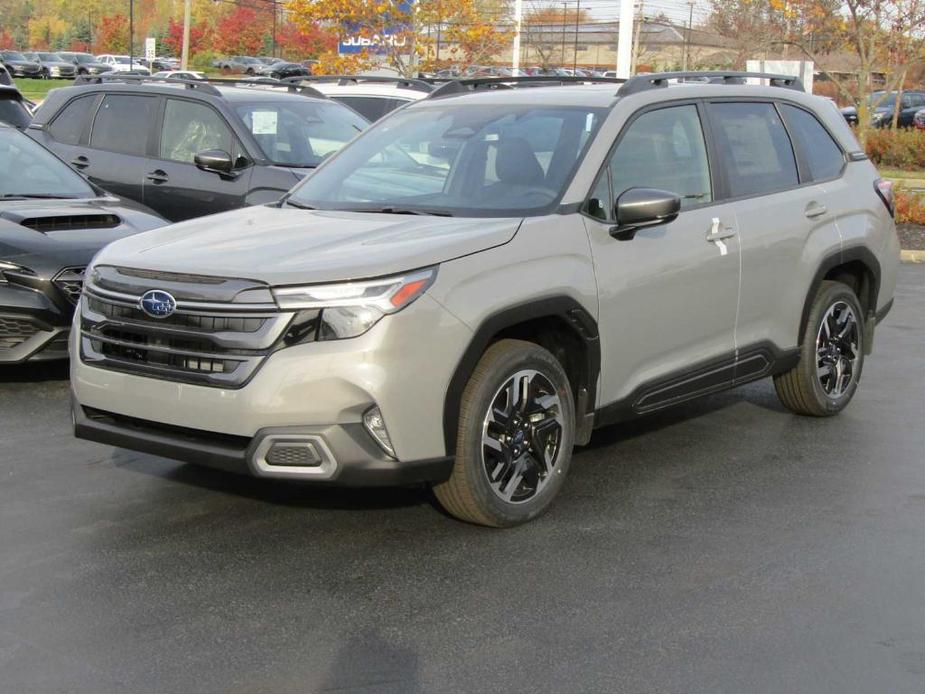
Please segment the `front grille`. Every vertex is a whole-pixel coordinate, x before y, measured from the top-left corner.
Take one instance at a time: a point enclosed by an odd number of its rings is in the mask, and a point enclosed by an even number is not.
[[[54,285],[60,290],[71,304],[75,305],[79,303],[84,281],[84,277],[86,268],[81,267],[75,268],[68,268],[58,273],[53,280]]]
[[[236,388],[245,385],[270,353],[280,344],[293,314],[231,302],[193,303],[189,306],[179,299],[176,312],[165,318],[153,318],[140,309],[139,299],[146,291],[158,288],[155,283],[145,282],[131,287],[131,294],[114,293],[97,287],[89,280],[81,310],[81,357],[83,361],[104,368],[162,379],[217,387]],[[189,294],[196,294],[196,287],[187,282]]]
[[[0,317],[0,349],[11,349],[18,346],[35,335],[39,331],[38,327],[29,321],[18,319]]]
[[[85,214],[83,215],[71,215],[27,218],[20,222],[21,225],[40,232],[46,232],[72,230],[104,229],[117,227],[122,221],[118,216],[110,214]]]

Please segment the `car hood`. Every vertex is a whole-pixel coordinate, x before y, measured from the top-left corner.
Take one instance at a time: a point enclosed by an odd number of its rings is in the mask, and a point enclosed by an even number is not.
[[[28,267],[42,275],[58,270],[62,267],[86,265],[98,251],[110,242],[164,225],[166,221],[140,205],[112,197],[77,200],[0,200],[0,259]],[[113,215],[118,218],[118,223],[101,227],[98,221],[104,215]]]
[[[131,268],[258,280],[273,285],[282,285],[349,280],[387,275],[435,264],[505,244],[512,239],[521,222],[521,218],[454,218],[337,211],[311,211],[271,206],[258,206],[184,222],[115,242],[99,255],[97,262]]]

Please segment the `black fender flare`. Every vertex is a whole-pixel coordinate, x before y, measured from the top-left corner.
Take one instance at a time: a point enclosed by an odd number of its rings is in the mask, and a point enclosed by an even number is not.
[[[597,322],[579,302],[570,296],[557,295],[534,300],[503,309],[489,316],[478,326],[457,365],[449,382],[444,399],[443,423],[446,451],[449,456],[455,453],[461,399],[467,383],[478,361],[497,335],[505,330],[526,322],[544,318],[562,319],[574,334],[587,345],[583,383],[572,384],[576,394],[576,443],[586,443],[592,427],[597,383],[600,371],[601,353]]]

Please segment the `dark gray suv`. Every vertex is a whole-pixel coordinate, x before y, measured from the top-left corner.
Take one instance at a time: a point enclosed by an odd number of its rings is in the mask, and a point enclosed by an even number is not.
[[[276,200],[325,159],[367,126],[367,121],[350,109],[326,98],[311,89],[253,85],[155,80],[120,77],[86,78],[98,82],[51,91],[27,132],[96,184],[117,195],[145,204],[173,222]]]

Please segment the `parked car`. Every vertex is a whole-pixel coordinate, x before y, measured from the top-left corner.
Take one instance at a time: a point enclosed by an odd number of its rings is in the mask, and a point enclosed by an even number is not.
[[[22,95],[17,88],[12,86],[0,85],[0,123],[4,123],[21,130],[25,129],[32,120],[32,115],[30,110],[24,102]]]
[[[393,78],[362,76],[309,76],[299,81],[300,84],[308,84],[332,99],[348,106],[360,114],[370,122],[375,122],[395,109],[424,98],[436,88],[434,84],[423,80],[404,78]]]
[[[139,205],[121,200],[92,186],[52,154],[15,129],[0,124],[0,365],[33,360],[61,359],[67,357],[67,335],[80,295],[85,267],[96,253],[109,242],[163,225],[165,221]]]
[[[184,80],[205,81],[209,78],[204,73],[197,71],[191,71],[173,70],[171,71],[163,71],[155,73],[151,76],[154,78],[160,78],[164,79],[171,78],[179,80]]]
[[[131,58],[126,55],[117,55],[106,54],[97,56],[97,60],[101,63],[108,65],[112,71],[142,75],[150,75],[150,70],[144,66],[144,62],[138,57]]]
[[[0,66],[0,85],[7,86],[14,86],[13,80],[8,71],[1,63]]]
[[[737,84],[742,73],[707,73],[700,84],[674,85],[672,74],[638,76],[624,83],[497,90],[497,81],[450,82],[371,127],[275,205],[253,207],[116,242],[99,253],[91,267],[72,348],[75,433],[82,438],[259,476],[343,484],[431,483],[441,505],[458,518],[483,525],[508,526],[531,520],[547,509],[567,478],[573,445],[588,443],[594,428],[653,412],[704,394],[773,375],[780,402],[797,414],[824,416],[842,411],[854,397],[875,326],[891,308],[899,257],[890,185],[881,180],[844,121],[827,103],[803,92],[796,77],[774,76],[768,86]]]
[[[892,126],[896,102],[897,91],[888,93],[881,91],[870,94],[869,101],[871,107],[869,111],[872,125],[879,128]],[[897,127],[912,127],[915,113],[925,106],[925,92],[913,91],[906,91],[902,93]],[[841,108],[841,113],[849,124],[857,126],[858,120],[857,109],[853,106]]]
[[[151,63],[151,69],[155,71],[177,71],[180,67],[180,61],[174,58],[158,56]]]
[[[310,70],[297,63],[290,63],[281,61],[266,67],[266,73],[257,72],[258,75],[265,75],[275,79],[284,79],[296,77],[306,77],[312,74]]]
[[[42,78],[42,67],[37,62],[30,60],[20,52],[9,50],[2,50],[0,53],[0,62],[13,77],[28,78]]]
[[[98,61],[94,56],[88,53],[72,52],[59,52],[58,55],[62,58],[74,64],[76,68],[77,75],[96,75],[112,71],[112,66]]]
[[[55,53],[49,52],[30,52],[24,54],[28,59],[38,63],[41,68],[41,76],[46,79],[74,79],[77,74],[77,69],[73,62],[67,60]]]
[[[247,56],[233,56],[219,61],[218,66],[221,70],[229,71],[241,74],[255,75],[257,70],[264,64],[255,57]]]
[[[90,79],[101,83],[63,88],[51,91],[27,133],[87,176],[90,181],[111,192],[140,202],[173,221],[276,200],[326,158],[368,125],[365,120],[351,110],[318,94],[311,96],[282,89],[193,82],[177,83],[115,77]]]

